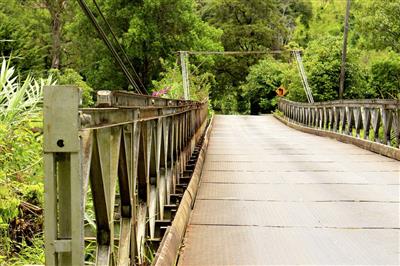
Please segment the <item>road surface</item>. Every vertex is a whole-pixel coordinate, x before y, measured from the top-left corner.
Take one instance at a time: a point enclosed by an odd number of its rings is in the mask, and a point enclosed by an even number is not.
[[[399,204],[400,163],[349,144],[300,132],[285,126],[271,116],[216,116],[209,144],[201,182],[194,209],[187,230],[178,265],[324,265],[400,265],[400,239]]]

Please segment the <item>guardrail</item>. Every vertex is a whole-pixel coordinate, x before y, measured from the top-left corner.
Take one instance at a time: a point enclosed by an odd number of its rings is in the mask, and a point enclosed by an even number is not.
[[[207,124],[208,108],[206,103],[165,99],[139,95],[118,91],[114,92],[102,91],[97,94],[97,108],[79,108],[80,92],[77,87],[65,86],[49,86],[44,89],[44,153],[45,175],[45,243],[46,265],[84,265],[89,256],[95,256],[95,265],[122,265],[147,264],[147,258],[153,256],[166,229],[173,219],[181,197],[190,179],[191,170],[196,162],[198,147]]]
[[[285,99],[279,99],[278,108],[290,122],[309,127],[364,139],[389,146],[399,148],[400,144],[400,101],[392,100],[349,100],[313,103],[314,104],[293,102]]]

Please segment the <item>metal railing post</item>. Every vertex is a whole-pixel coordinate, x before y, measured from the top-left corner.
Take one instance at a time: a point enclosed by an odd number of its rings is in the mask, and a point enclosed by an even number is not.
[[[80,126],[79,115],[80,90],[76,87],[66,86],[49,86],[44,88],[44,157],[45,191],[44,217],[45,237],[45,247],[46,265],[84,265],[84,244],[83,221],[84,212],[83,199],[83,181],[82,177],[79,129]]]
[[[98,95],[97,108],[79,108],[80,91],[77,87],[65,86],[52,86],[44,88],[44,144],[45,188],[45,243],[46,265],[85,265],[85,242],[96,240],[95,264],[100,265],[127,265],[147,263],[147,254],[158,248],[166,229],[172,222],[191,178],[190,173],[193,161],[193,152],[205,129],[207,113],[206,103],[165,99],[122,92],[99,91]],[[94,228],[84,227],[85,204],[86,200],[95,217],[87,216]]]
[[[396,148],[400,147],[400,101],[379,99],[371,100],[344,100],[327,102],[309,103],[292,102],[285,99],[280,99],[278,107],[288,121],[296,123],[308,127],[327,131],[331,131],[339,134],[366,140],[370,139],[370,134],[372,134],[372,142],[380,143],[387,146]],[[297,109],[300,111],[292,111]]]

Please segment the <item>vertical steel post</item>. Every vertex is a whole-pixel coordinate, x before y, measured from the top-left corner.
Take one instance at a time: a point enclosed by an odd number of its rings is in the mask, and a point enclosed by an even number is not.
[[[78,110],[80,99],[80,92],[77,87],[65,86],[49,86],[44,88],[44,163],[45,185],[45,202],[44,206],[45,216],[44,224],[45,230],[45,247],[46,265],[84,265],[84,223],[83,184],[81,160],[81,154],[79,132],[80,123]]]

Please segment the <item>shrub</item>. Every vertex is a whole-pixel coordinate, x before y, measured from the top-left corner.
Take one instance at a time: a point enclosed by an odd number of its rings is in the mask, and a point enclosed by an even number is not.
[[[158,96],[162,96],[167,98],[176,99],[183,99],[184,92],[183,91],[183,84],[181,72],[179,66],[176,64],[168,65],[163,62],[163,65],[165,69],[161,74],[162,79],[159,81],[153,81],[154,88],[154,92],[161,92],[165,91],[165,94],[157,94]],[[204,101],[207,97],[212,85],[215,84],[215,79],[214,75],[208,72],[203,72],[193,65],[189,65],[190,74],[189,79],[190,84],[189,87],[190,99],[193,100]]]
[[[369,69],[370,76],[370,80],[369,85],[376,93],[379,98],[388,99],[400,99],[400,55],[391,51],[382,55],[378,56],[371,61]]]
[[[79,87],[82,91],[82,105],[85,107],[92,106],[94,103],[92,95],[94,91],[83,79],[83,78],[79,73],[72,69],[68,68],[62,71],[55,69],[50,70],[50,73],[55,76],[55,77],[58,81],[58,84],[63,85],[74,85]]]
[[[251,114],[269,113],[275,109],[276,101],[274,100],[276,95],[276,89],[283,84],[288,66],[288,64],[280,62],[271,57],[267,57],[266,59],[262,60],[257,64],[250,68],[250,72],[246,79],[247,83],[242,86],[245,97],[248,101]]]
[[[24,251],[26,246],[32,248],[35,242],[35,233],[40,232],[42,223],[41,208],[34,205],[41,206],[43,198],[42,173],[42,139],[41,130],[42,126],[41,117],[42,94],[43,86],[54,84],[51,77],[45,80],[41,79],[37,81],[29,75],[22,83],[14,73],[14,68],[9,66],[9,62],[3,60],[0,69],[0,264],[4,263],[8,264],[14,263],[8,259],[16,252],[20,252],[21,257],[33,253]],[[26,206],[32,206],[38,211],[37,215],[32,215],[32,212],[26,212]],[[38,249],[37,253],[44,252]]]
[[[328,35],[310,42],[304,54],[303,61],[309,84],[315,101],[328,101],[338,99],[339,86],[340,80],[341,58],[342,38]],[[362,70],[357,61],[358,55],[357,50],[349,49],[346,66],[346,70],[344,94],[344,98],[349,99],[359,99],[376,97],[374,92],[368,85],[367,80],[367,74]],[[306,99],[302,91],[303,89],[299,78],[292,77],[288,84],[290,95],[291,100],[303,101]],[[290,74],[293,76],[295,71],[293,67]]]

